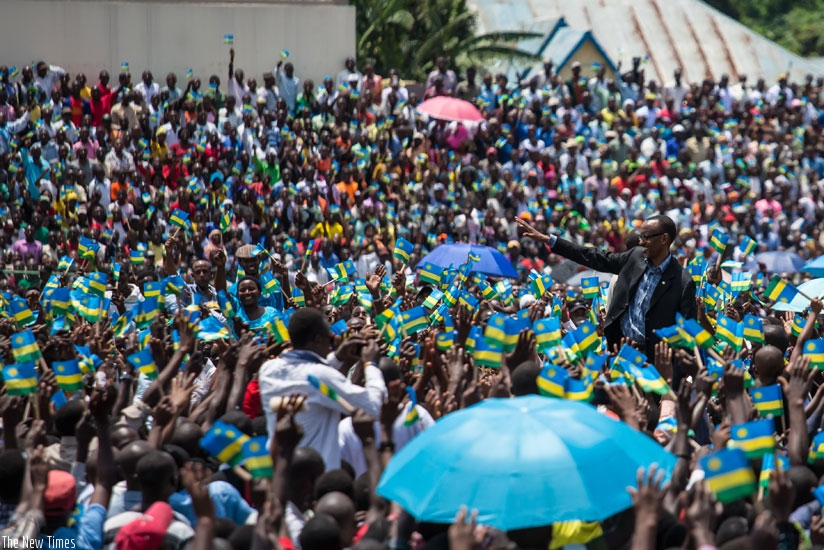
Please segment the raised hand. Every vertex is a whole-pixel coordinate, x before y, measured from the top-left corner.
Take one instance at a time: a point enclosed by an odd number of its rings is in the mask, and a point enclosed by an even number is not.
[[[533,227],[527,222],[519,218],[516,218],[516,222],[518,226],[522,231],[523,236],[531,239],[541,243],[546,243],[550,240],[549,236],[542,233]]]
[[[478,514],[477,510],[473,510],[470,517],[469,522],[467,522],[467,508],[462,506],[456,517],[454,522],[449,528],[448,532],[449,546],[450,550],[479,550],[481,547],[480,541],[476,540],[476,522]]]
[[[375,419],[359,408],[352,417],[353,428],[356,434],[362,443],[366,444],[370,441],[374,442],[375,436],[374,423]]]
[[[277,413],[277,421],[275,429],[275,440],[278,447],[293,450],[297,447],[304,434],[303,427],[296,421],[295,416],[302,406],[306,399],[306,396],[301,394],[292,394],[286,398],[282,398]]]
[[[669,487],[669,483],[663,484],[664,470],[660,470],[653,464],[649,469],[645,478],[645,471],[643,467],[640,467],[637,472],[637,488],[629,487],[627,489],[631,496],[636,515],[636,525],[643,518],[655,525],[659,516],[663,503],[664,498],[667,493]]]
[[[214,517],[214,506],[208,490],[208,485],[211,479],[212,473],[205,465],[199,462],[188,462],[181,468],[180,473],[181,483],[191,497],[193,509],[197,517]]]

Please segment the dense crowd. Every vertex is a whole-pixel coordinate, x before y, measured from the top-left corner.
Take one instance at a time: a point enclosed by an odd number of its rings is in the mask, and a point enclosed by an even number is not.
[[[23,68],[0,66],[0,245],[3,251],[0,339],[3,368],[0,521],[4,545],[38,539],[48,548],[344,549],[605,548],[824,548],[823,489],[817,490],[824,467],[824,339],[820,339],[822,301],[797,289],[805,275],[760,261],[759,252],[777,252],[811,261],[824,253],[824,207],[819,180],[824,174],[824,78],[750,83],[745,75],[685,84],[678,69],[667,84],[646,79],[642,59],[613,76],[605,66],[572,64],[570,78],[560,78],[550,62],[516,82],[471,68],[458,76],[443,58],[422,87],[346,58],[343,69],[318,83],[302,78],[284,50],[273,72],[246,76],[230,47],[226,75],[169,75],[159,84],[149,69],[134,79],[126,62],[115,79],[104,69],[94,82],[41,61]],[[599,517],[550,518],[518,529],[500,515],[476,522],[472,509],[446,509],[453,523],[413,516],[404,505],[417,498],[437,504],[432,471],[407,488],[409,502],[384,499],[393,458],[452,415],[467,415],[495,399],[529,399],[531,395],[582,402],[659,444],[673,464],[639,463],[623,510]],[[683,266],[695,291],[676,323],[639,334],[631,318],[620,341],[604,334],[616,279],[594,273],[572,279],[579,269],[554,250],[556,237],[616,262],[638,247]],[[483,117],[472,123],[428,117],[420,102],[443,96],[471,102]],[[463,243],[481,244],[446,264],[425,257],[433,250]],[[487,258],[502,259],[515,275],[488,270]],[[476,485],[506,471],[478,471]],[[547,502],[519,502],[539,515]],[[776,307],[805,298],[799,312]]]

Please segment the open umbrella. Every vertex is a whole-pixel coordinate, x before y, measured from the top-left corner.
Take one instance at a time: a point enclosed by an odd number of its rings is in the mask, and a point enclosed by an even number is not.
[[[468,122],[478,122],[483,120],[483,116],[477,108],[469,102],[453,97],[441,96],[429,99],[420,104],[417,109],[420,113],[424,113],[433,118],[449,121]]]
[[[600,521],[632,506],[626,487],[635,486],[637,467],[656,463],[670,475],[677,459],[647,436],[583,403],[536,396],[525,396],[512,399],[487,399],[474,406],[449,414],[414,439],[392,458],[383,474],[377,490],[380,495],[396,502],[421,521],[451,523],[461,505],[478,510],[480,523],[507,530],[541,526],[568,520]]]
[[[470,250],[479,256],[480,260],[473,263],[472,272],[498,277],[519,278],[518,273],[507,258],[496,249],[487,246],[462,243],[451,243],[438,246],[420,261],[419,265],[429,262],[443,269],[456,268],[466,262]]]
[[[824,277],[824,255],[823,255],[816,258],[805,264],[801,270],[812,275],[816,277]]]
[[[756,257],[757,262],[765,265],[767,272],[774,273],[794,273],[800,271],[806,262],[798,254],[788,251],[770,251],[757,254]]]

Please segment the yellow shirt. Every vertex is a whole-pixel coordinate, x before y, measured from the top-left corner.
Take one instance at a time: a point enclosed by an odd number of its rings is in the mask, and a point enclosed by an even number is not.
[[[602,529],[599,523],[595,522],[584,522],[577,520],[562,522],[553,524],[553,533],[550,545],[550,550],[558,549],[569,544],[585,544],[603,535]]]
[[[310,238],[314,238],[325,237],[332,238],[335,236],[343,236],[343,226],[337,222],[331,223],[327,221],[322,223],[318,223],[312,230],[310,234]]]

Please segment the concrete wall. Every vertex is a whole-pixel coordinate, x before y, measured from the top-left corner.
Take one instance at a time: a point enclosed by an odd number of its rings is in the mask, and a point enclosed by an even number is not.
[[[185,73],[190,67],[206,86],[209,74],[219,74],[225,91],[229,46],[223,44],[223,34],[233,34],[236,53],[236,66],[257,77],[275,67],[282,49],[289,50],[298,77],[318,79],[341,70],[346,57],[355,52],[355,7],[307,2],[290,4],[183,2],[36,0],[0,0],[0,64],[20,67],[40,59],[64,68],[72,73],[85,72],[90,82],[95,83],[99,70],[106,68],[112,73],[114,83],[122,62],[128,62],[135,83],[139,81],[141,70],[149,68],[161,86],[168,71],[177,72],[179,87],[185,88]]]

